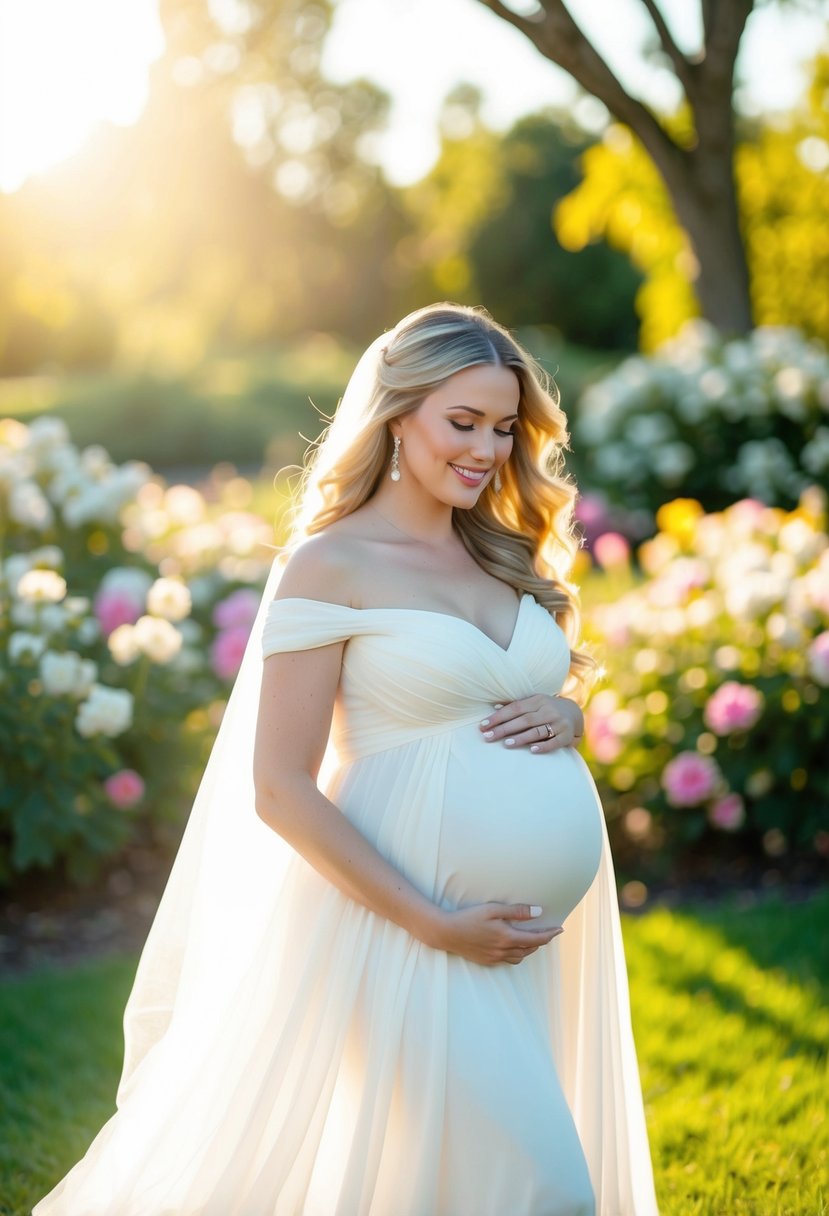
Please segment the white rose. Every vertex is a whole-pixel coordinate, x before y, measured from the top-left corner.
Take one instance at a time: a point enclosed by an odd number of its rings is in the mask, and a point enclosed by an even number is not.
[[[109,522],[106,495],[102,486],[87,483],[78,494],[67,499],[64,503],[62,509],[63,518],[70,527],[77,527],[84,523],[95,522]]]
[[[80,453],[80,464],[85,473],[96,480],[101,480],[109,473],[113,466],[108,453],[101,445],[90,445]]]
[[[170,621],[179,621],[188,616],[191,610],[192,605],[190,593],[186,585],[177,579],[163,577],[156,580],[149,589],[147,596],[147,608],[149,613]]]
[[[804,468],[813,475],[820,476],[829,466],[829,428],[821,426],[817,428],[813,437],[803,448],[801,452],[801,462]]]
[[[17,584],[17,594],[20,599],[33,603],[55,603],[61,601],[66,595],[67,585],[65,580],[53,570],[28,570]]]
[[[652,463],[654,470],[661,481],[672,485],[679,481],[696,463],[696,458],[691,446],[681,442],[674,442],[656,446],[652,452]]]
[[[64,564],[64,554],[58,545],[44,545],[32,551],[30,555],[32,565],[47,567],[53,569],[57,569]]]
[[[12,624],[27,629],[37,626],[38,607],[31,603],[20,600],[12,601],[10,616]]]
[[[66,423],[58,417],[45,415],[38,417],[29,424],[28,432],[29,446],[39,451],[47,452],[51,449],[61,447],[69,442],[69,433]]]
[[[171,667],[177,671],[186,674],[191,674],[200,673],[204,667],[204,655],[202,651],[184,646],[172,661]]]
[[[52,696],[68,695],[80,698],[88,695],[97,676],[97,666],[90,660],[84,659],[78,654],[72,651],[61,653],[46,651],[40,658],[40,672],[45,691]]]
[[[140,650],[156,663],[163,664],[172,660],[181,648],[183,641],[182,635],[170,622],[161,618],[146,615],[139,618],[134,627],[136,642]]]
[[[718,368],[709,368],[700,378],[700,388],[705,397],[710,401],[721,402],[731,388],[729,378],[725,372]]]
[[[135,661],[141,652],[135,633],[135,626],[126,623],[119,626],[109,634],[106,643],[115,662],[122,666],[126,666]]]
[[[69,501],[83,494],[87,483],[87,477],[74,464],[70,467],[65,467],[59,470],[50,480],[48,490],[49,496],[53,503],[65,508]]]
[[[185,644],[193,646],[198,646],[202,641],[204,631],[200,625],[190,617],[179,622],[176,627],[181,634]]]
[[[76,715],[75,724],[78,731],[84,738],[99,734],[114,737],[121,734],[131,726],[133,715],[133,696],[128,690],[114,689],[98,684],[93,684],[87,699],[80,704]]]
[[[65,627],[67,615],[64,604],[50,603],[42,606],[39,613],[38,623],[41,629],[50,635],[60,631]]]
[[[76,632],[79,641],[85,645],[90,645],[99,639],[101,631],[100,627],[96,619],[90,616],[79,622]]]
[[[28,481],[24,481],[13,486],[10,491],[8,501],[8,510],[10,518],[24,526],[45,530],[53,524],[54,512],[49,502],[35,483]]]
[[[38,635],[23,631],[15,631],[10,634],[7,648],[8,658],[11,663],[19,662],[25,656],[37,660],[46,647],[46,640]]]
[[[827,538],[823,532],[818,531],[803,519],[796,518],[788,521],[781,527],[778,538],[781,547],[803,563],[812,562],[827,546]]]
[[[201,521],[206,513],[206,503],[201,494],[195,489],[186,485],[173,485],[166,491],[164,499],[164,506],[171,522],[181,526],[191,526]]]
[[[7,558],[3,566],[3,580],[14,594],[20,579],[26,572],[32,568],[32,558],[27,554],[16,554]]]
[[[788,584],[787,580],[769,572],[754,572],[746,575],[741,581],[730,584],[725,593],[725,601],[727,610],[730,615],[739,619],[753,619],[764,614],[782,602],[786,594]]]
[[[76,617],[82,617],[89,611],[91,602],[88,596],[68,596],[63,602],[63,606],[69,616]]]

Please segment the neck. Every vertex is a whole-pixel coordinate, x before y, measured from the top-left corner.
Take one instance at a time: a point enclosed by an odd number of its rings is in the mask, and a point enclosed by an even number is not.
[[[432,498],[427,502],[412,500],[412,496],[401,490],[400,485],[387,487],[381,486],[371,498],[370,505],[388,524],[411,539],[428,545],[442,545],[454,538],[453,517],[453,508]]]

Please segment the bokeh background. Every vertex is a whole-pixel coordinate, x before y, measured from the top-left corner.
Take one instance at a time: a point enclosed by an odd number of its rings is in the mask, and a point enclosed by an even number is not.
[[[568,578],[581,589],[585,638],[604,669],[586,712],[584,752],[602,792],[617,865],[643,1079],[664,1213],[827,1213],[826,1004],[829,957],[829,537],[829,6],[822,0],[568,0],[119,0],[0,0],[0,1077],[6,1113],[0,1138],[0,1213],[23,1213],[81,1154],[110,1109],[120,1058],[119,1018],[143,940],[227,701],[304,454],[333,412],[361,349],[409,310],[441,298],[484,305],[525,343],[557,381],[572,433],[567,465],[578,484],[582,548]]]

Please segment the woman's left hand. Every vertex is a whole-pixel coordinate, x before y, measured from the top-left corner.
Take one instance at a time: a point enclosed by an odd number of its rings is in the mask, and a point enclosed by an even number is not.
[[[480,729],[487,742],[503,741],[504,745],[511,748],[528,746],[533,753],[542,753],[576,745],[581,739],[584,729],[584,719],[581,709],[575,701],[565,697],[537,694],[496,707],[489,717],[480,723]]]

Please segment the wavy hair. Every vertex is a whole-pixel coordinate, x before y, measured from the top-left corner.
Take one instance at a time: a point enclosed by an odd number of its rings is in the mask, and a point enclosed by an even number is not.
[[[572,514],[578,489],[564,470],[564,451],[569,445],[569,435],[556,384],[520,344],[482,308],[442,302],[414,311],[374,342],[360,361],[332,422],[309,451],[288,543],[288,551],[370,500],[390,464],[393,441],[388,422],[418,408],[424,399],[451,376],[476,364],[501,365],[513,371],[521,387],[512,453],[501,471],[502,489],[497,493],[490,482],[471,509],[455,509],[453,523],[463,543],[479,566],[520,593],[529,592],[558,620],[571,647],[571,663],[566,688],[583,702],[596,674],[596,661],[585,651],[573,650],[581,627],[577,588],[566,580],[580,543]]]

